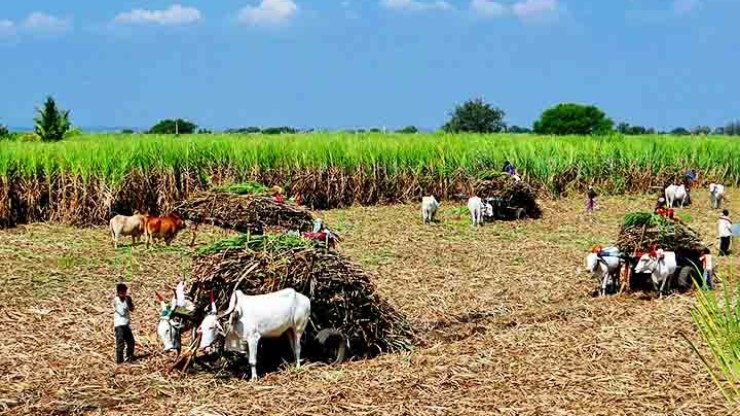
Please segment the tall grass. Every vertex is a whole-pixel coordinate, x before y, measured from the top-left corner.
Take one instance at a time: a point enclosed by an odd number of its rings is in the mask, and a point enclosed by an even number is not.
[[[697,289],[695,308],[690,312],[701,334],[711,353],[711,361],[704,357],[697,346],[690,342],[691,346],[703,361],[712,379],[730,403],[740,401],[740,308],[738,304],[740,300],[740,285],[736,285],[735,290],[725,287],[722,293],[707,292]]]
[[[180,137],[132,135],[85,135],[73,140],[55,143],[3,142],[0,146],[0,177],[73,174],[85,179],[94,177],[115,188],[131,171],[188,170],[206,174],[216,167],[238,172],[248,172],[253,169],[363,169],[371,171],[380,167],[386,175],[426,173],[445,178],[460,172],[475,176],[500,167],[504,160],[509,159],[529,178],[555,193],[568,183],[603,182],[608,184],[608,191],[616,193],[630,190],[630,176],[641,175],[647,180],[679,169],[696,168],[704,174],[734,185],[740,184],[740,141],[722,137],[697,138],[693,137],[642,136],[625,138],[553,137],[502,135],[465,135],[424,134],[418,135],[318,133],[280,136],[253,136],[211,135]]]

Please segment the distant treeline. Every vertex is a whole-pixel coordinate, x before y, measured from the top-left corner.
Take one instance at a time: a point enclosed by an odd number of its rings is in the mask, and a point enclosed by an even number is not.
[[[573,103],[561,103],[545,110],[531,128],[506,124],[504,110],[477,98],[465,102],[456,106],[450,114],[450,119],[439,129],[448,133],[503,133],[524,134],[535,133],[540,135],[555,136],[574,135],[603,136],[615,133],[623,135],[650,135],[654,134],[689,135],[717,135],[740,136],[740,121],[732,121],[721,127],[697,126],[690,129],[678,127],[670,131],[658,131],[653,128],[630,124],[626,122],[615,123],[606,113],[596,106]],[[81,133],[80,129],[71,128],[70,111],[59,108],[52,97],[47,97],[43,107],[37,110],[34,133],[28,134],[10,132],[6,127],[0,124],[0,140],[16,139],[33,141],[38,140],[48,142],[58,141]],[[200,127],[194,122],[181,118],[161,120],[149,129],[138,132],[146,134],[209,134],[215,132]],[[228,129],[220,133],[231,134],[257,134],[272,135],[306,133],[314,133],[315,129],[300,129],[288,126],[264,127],[251,126]],[[346,133],[391,133],[414,134],[421,132],[417,127],[410,125],[395,131],[377,127],[343,130]],[[122,129],[120,133],[131,134],[137,133],[134,129]]]

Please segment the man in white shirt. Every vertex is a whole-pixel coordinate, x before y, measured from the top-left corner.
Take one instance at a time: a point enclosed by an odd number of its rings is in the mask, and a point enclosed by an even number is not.
[[[718,232],[720,240],[719,256],[725,256],[729,255],[730,248],[731,244],[732,234],[732,222],[729,216],[729,211],[726,209],[724,209],[718,221]]]
[[[117,295],[113,298],[114,316],[114,323],[116,343],[116,363],[120,364],[124,362],[124,343],[126,348],[126,362],[130,362],[133,358],[135,341],[130,326],[130,312],[134,312],[134,307],[132,299],[128,294],[128,289],[125,283],[119,283],[116,288]]]

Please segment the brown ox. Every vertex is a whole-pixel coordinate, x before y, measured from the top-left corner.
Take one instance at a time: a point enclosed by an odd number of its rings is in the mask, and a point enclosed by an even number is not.
[[[177,215],[173,213],[160,217],[146,216],[145,223],[146,246],[148,249],[154,239],[164,240],[168,247],[180,231],[186,228],[185,222]]]

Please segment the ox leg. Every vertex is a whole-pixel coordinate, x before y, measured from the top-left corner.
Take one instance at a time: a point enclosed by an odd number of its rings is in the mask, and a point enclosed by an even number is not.
[[[302,333],[303,332],[297,329],[294,332],[293,340],[294,344],[294,353],[296,361],[296,368],[300,368],[301,341]]]
[[[300,340],[302,332],[294,328],[287,331],[287,336],[289,340],[291,349],[294,355],[296,362],[296,368],[300,368],[300,350],[301,352]]]
[[[667,276],[666,279],[665,277],[661,283],[660,288],[660,292],[659,297],[662,297],[663,294],[665,289],[666,284],[669,278]]]
[[[260,338],[258,334],[253,334],[248,337],[247,342],[248,344],[249,362],[251,369],[251,379],[257,379],[257,371],[256,371],[258,347]]]
[[[621,270],[617,270],[616,274],[612,274],[612,286],[614,291],[617,291],[621,286]]]
[[[659,288],[659,284],[656,277],[653,275],[651,275],[651,281],[653,285],[654,290],[658,293],[660,294]]]
[[[605,296],[606,294],[606,288],[609,276],[608,272],[605,272],[602,277],[601,287],[600,290],[600,294],[601,296]]]

